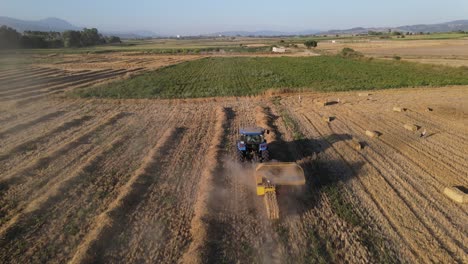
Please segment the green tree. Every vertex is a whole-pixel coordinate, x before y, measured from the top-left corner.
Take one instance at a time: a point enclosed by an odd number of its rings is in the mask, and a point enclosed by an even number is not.
[[[81,32],[79,31],[68,30],[68,31],[63,32],[62,36],[63,38],[64,46],[67,47],[81,47]]]
[[[48,42],[42,36],[34,35],[28,36],[30,35],[23,35],[20,40],[21,46],[23,48],[48,48]]]
[[[7,27],[8,26],[1,26],[0,29],[0,49],[5,49],[18,48],[20,44],[20,42],[21,34],[16,31],[15,29]]]
[[[120,43],[122,42],[120,38],[116,36],[111,36],[106,39],[107,43]]]
[[[304,45],[308,48],[315,47],[313,48],[317,47],[317,43],[318,45],[317,41],[313,40],[308,40],[304,42]]]
[[[95,28],[90,29],[84,28],[82,32],[81,33],[81,46],[94,46],[92,45],[104,44],[102,43],[106,41],[102,41],[103,38],[102,37],[99,33],[97,29]]]

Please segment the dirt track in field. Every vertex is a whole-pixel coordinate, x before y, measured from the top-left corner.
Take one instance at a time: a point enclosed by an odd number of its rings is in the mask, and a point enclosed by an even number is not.
[[[372,263],[384,261],[466,263],[467,241],[467,207],[453,202],[443,195],[443,188],[452,185],[468,186],[467,144],[467,87],[379,91],[363,98],[355,93],[318,94],[283,95],[279,101],[271,98],[230,98],[179,100],[95,100],[65,99],[56,94],[98,81],[105,81],[127,74],[127,70],[105,69],[92,71],[45,68],[0,71],[0,260],[4,263],[72,262],[173,263],[304,263],[325,262]],[[263,200],[255,195],[252,176],[254,166],[235,163],[235,143],[238,128],[247,125],[258,125],[272,130],[268,136],[272,158],[283,161],[296,161],[304,168],[307,180],[306,190],[280,188],[278,198],[281,217],[279,221],[268,221]],[[358,225],[351,223],[336,211],[334,198],[324,190],[336,184],[343,187],[342,196],[366,222]],[[372,139],[365,136],[364,130],[380,131],[381,137]],[[417,132],[405,130],[403,125],[409,123],[421,126]],[[352,147],[352,139],[362,142],[365,148],[359,151]],[[369,236],[377,237],[378,247],[369,246]],[[289,118],[297,122],[301,138],[290,124]],[[406,112],[392,112],[394,105],[407,108]],[[330,100],[327,106],[317,105],[316,100]],[[323,121],[322,116],[334,116],[330,124]],[[423,130],[428,131],[425,138],[418,137]]]

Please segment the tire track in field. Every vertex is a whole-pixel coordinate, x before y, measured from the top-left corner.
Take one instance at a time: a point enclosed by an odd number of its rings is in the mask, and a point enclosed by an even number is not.
[[[411,207],[415,214],[423,225],[428,229],[432,236],[436,238],[439,244],[454,256],[459,253],[467,250],[463,245],[463,241],[468,241],[464,235],[458,232],[459,228],[463,228],[462,226],[454,227],[450,217],[443,213],[443,208],[437,208],[438,206],[432,198],[432,196],[425,195],[425,192],[420,189],[427,190],[410,177],[415,174],[404,166],[403,162],[396,163],[391,159],[385,157],[376,149],[374,152],[374,147],[368,147],[367,151],[369,155],[359,154],[363,159],[377,167],[382,171],[382,176],[389,175],[388,180],[395,187],[394,189],[400,193],[402,199],[406,200],[406,204]],[[349,143],[344,141],[351,152],[353,148]],[[397,177],[393,175],[398,175],[404,177]],[[422,211],[422,205],[424,205],[424,211]],[[447,240],[444,234],[450,238]],[[385,165],[381,162],[385,160]],[[436,189],[437,195],[439,193]],[[385,151],[381,149],[385,154]]]
[[[256,125],[251,103],[244,102],[231,109],[227,107],[228,129],[224,140],[229,148],[223,151],[225,157],[222,163],[222,167],[216,174],[212,183],[214,191],[209,196],[208,204],[209,212],[206,218],[207,226],[207,241],[202,252],[202,258],[205,262],[214,263],[226,262],[233,263],[241,260],[247,263],[281,259],[277,252],[271,252],[267,250],[277,244],[269,235],[261,232],[270,228],[262,226],[268,224],[262,201],[254,194],[253,183],[253,167],[248,164],[238,164],[235,160],[235,144],[238,134],[238,127],[246,125]]]

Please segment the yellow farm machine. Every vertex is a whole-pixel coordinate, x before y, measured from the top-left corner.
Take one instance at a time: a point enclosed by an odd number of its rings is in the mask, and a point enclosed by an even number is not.
[[[292,162],[270,162],[266,163],[261,163],[257,165],[255,170],[256,192],[258,196],[264,196],[267,213],[269,219],[279,219],[279,208],[277,200],[277,187],[282,186],[300,186],[305,185],[305,178],[303,169],[296,163]]]

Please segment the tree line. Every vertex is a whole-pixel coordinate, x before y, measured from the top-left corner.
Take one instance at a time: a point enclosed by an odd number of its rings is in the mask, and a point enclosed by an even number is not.
[[[0,26],[0,49],[36,48],[51,48],[74,47],[85,47],[97,45],[101,45],[111,43],[121,43],[120,38],[115,36],[106,37],[99,33],[96,28],[89,29],[85,28],[81,31],[69,30],[62,32],[64,33],[57,32],[25,31],[19,34],[15,29],[5,26]]]

